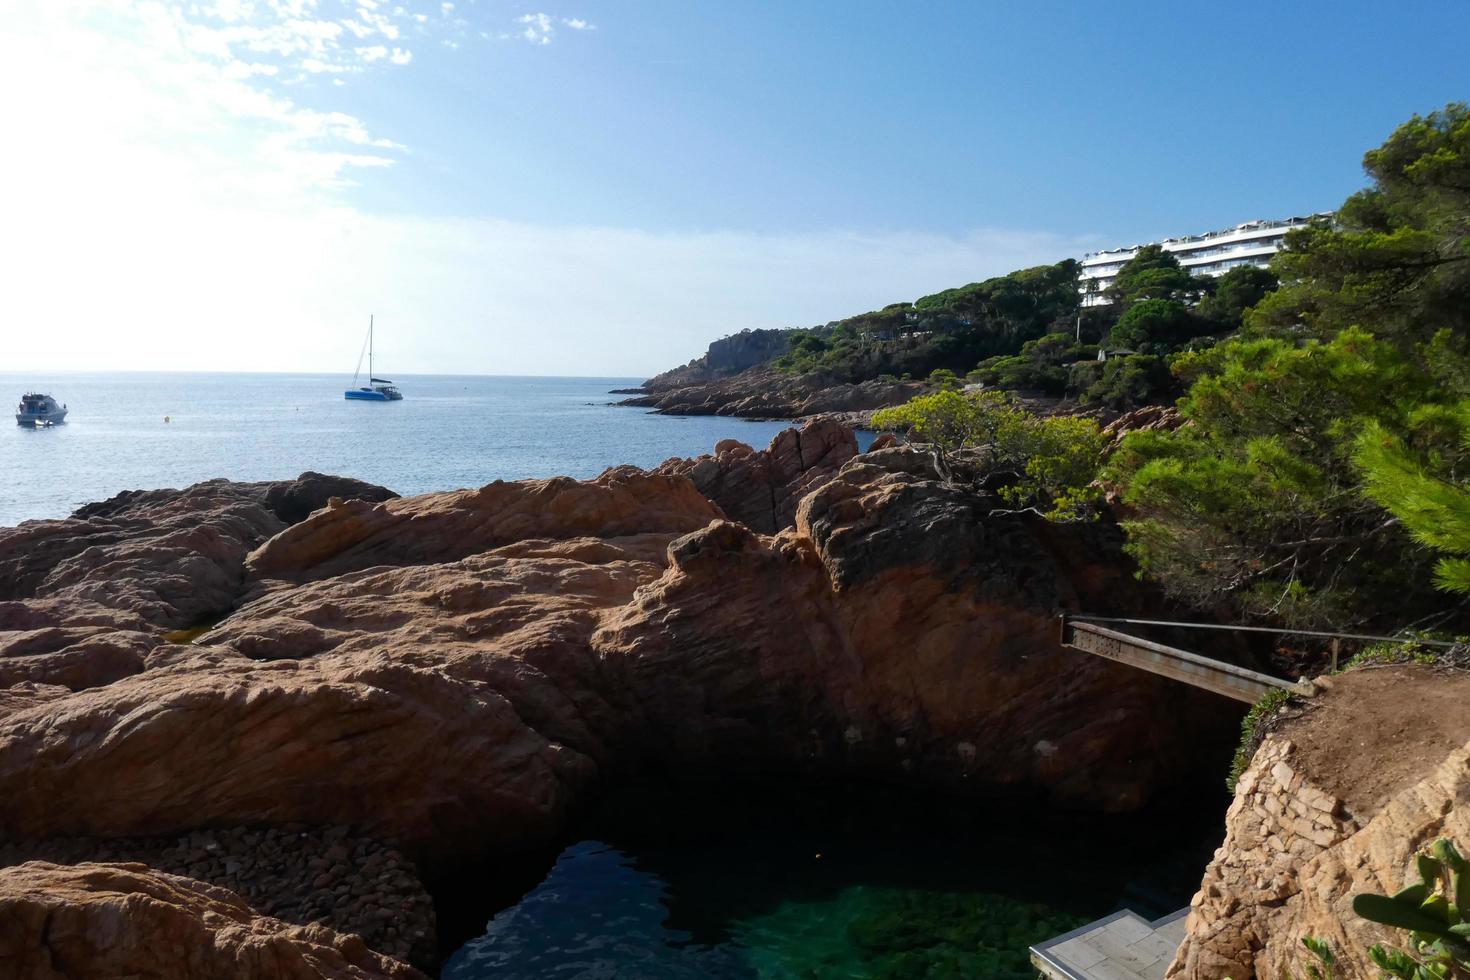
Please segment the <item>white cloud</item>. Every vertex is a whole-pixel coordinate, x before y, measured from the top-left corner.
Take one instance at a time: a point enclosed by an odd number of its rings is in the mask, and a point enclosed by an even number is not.
[[[306,59],[378,70],[413,57],[378,33],[360,45],[353,30],[295,26],[270,31],[262,18],[311,21],[328,0],[218,0],[206,28],[153,0],[107,0],[80,8],[67,0],[38,0],[0,35],[0,90],[35,95],[7,103],[8,152],[0,153],[0,187],[26,189],[7,198],[0,247],[0,320],[26,328],[6,331],[4,357],[11,368],[137,369],[346,370],[359,347],[362,315],[375,310],[393,370],[517,373],[646,374],[686,361],[717,336],[746,327],[808,325],[1019,267],[1078,253],[1091,243],[1005,230],[953,236],[835,231],[767,235],[739,232],[667,233],[600,227],[549,227],[501,221],[374,216],[350,204],[355,176],[394,165],[404,150],[354,115],[281,96],[264,65],[286,75],[303,72]],[[538,31],[553,29],[550,17],[523,22]],[[357,0],[360,10],[381,15],[387,8]],[[334,82],[357,76],[327,72]]]
[[[28,186],[29,171],[76,172],[78,185],[99,183],[89,166],[112,175],[153,168],[210,200],[263,202],[268,206],[294,206],[305,195],[354,185],[354,171],[391,166],[402,145],[370,132],[365,122],[348,114],[309,107],[280,87],[313,76],[341,83],[343,76],[411,60],[411,50],[383,45],[348,45],[343,39],[355,36],[338,22],[314,16],[321,0],[220,0],[208,7],[116,0],[48,0],[20,14],[0,36],[0,84],[9,92],[39,92],[35,99],[15,100],[11,131],[27,148],[0,158],[0,175],[12,175],[6,186]]]
[[[534,44],[545,45],[550,44],[555,30],[551,17],[545,13],[523,14],[517,21],[524,25],[521,34],[522,38]]]
[[[597,30],[595,25],[581,18],[563,18],[562,23],[571,29],[581,31]]]

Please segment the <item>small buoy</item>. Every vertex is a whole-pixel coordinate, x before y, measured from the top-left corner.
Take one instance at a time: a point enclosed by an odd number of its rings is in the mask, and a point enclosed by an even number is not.
[[[170,417],[168,416],[164,416],[163,420],[166,424],[170,422]]]

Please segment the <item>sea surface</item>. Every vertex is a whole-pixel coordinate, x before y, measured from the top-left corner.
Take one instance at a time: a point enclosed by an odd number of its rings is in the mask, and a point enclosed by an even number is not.
[[[635,386],[643,379],[440,376],[395,376],[405,400],[391,403],[348,402],[342,396],[351,379],[332,374],[53,373],[42,376],[0,373],[0,392],[14,405],[25,390],[43,390],[70,408],[66,423],[38,429],[0,423],[0,527],[30,519],[63,517],[80,506],[129,489],[180,487],[214,477],[251,481],[292,478],[307,470],[359,478],[406,494],[479,486],[495,480],[567,476],[587,479],[618,463],[651,467],[671,457],[707,454],[720,439],[736,438],[762,449],[787,424],[718,417],[671,417],[611,404],[621,398],[608,390]]]

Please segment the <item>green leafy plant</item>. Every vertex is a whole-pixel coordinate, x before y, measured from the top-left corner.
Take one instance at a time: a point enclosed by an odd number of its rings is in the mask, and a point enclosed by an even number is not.
[[[1307,968],[1307,976],[1313,980],[1335,980],[1335,971],[1336,957],[1330,946],[1324,941],[1314,937],[1308,936],[1302,939],[1303,944],[1321,964],[1320,968],[1314,964],[1309,964]]]
[[[1376,944],[1369,949],[1369,957],[1386,975],[1404,980],[1462,980],[1470,976],[1470,888],[1470,866],[1450,840],[1443,837],[1415,857],[1419,880],[1392,896],[1368,893],[1355,895],[1352,909],[1365,919],[1408,932],[1407,942],[1401,946]]]

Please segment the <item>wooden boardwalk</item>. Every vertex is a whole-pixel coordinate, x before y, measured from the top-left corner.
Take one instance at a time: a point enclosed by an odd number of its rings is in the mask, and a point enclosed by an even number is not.
[[[1030,948],[1031,961],[1040,973],[1051,980],[1162,980],[1184,937],[1186,917],[1189,911],[1188,907],[1151,922],[1128,910],[1121,911]]]
[[[1061,641],[1063,645],[1157,674],[1252,704],[1272,690],[1282,689],[1309,696],[1316,692],[1310,682],[1303,680],[1293,682],[1206,657],[1092,623],[1063,616],[1061,620]]]

